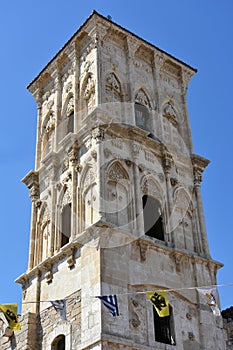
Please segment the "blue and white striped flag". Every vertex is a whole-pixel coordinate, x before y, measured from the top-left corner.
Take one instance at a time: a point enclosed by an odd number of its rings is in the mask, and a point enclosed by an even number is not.
[[[117,296],[115,295],[107,295],[105,296],[97,296],[97,298],[99,298],[112,315],[113,316],[119,316],[119,311],[118,307]]]
[[[66,320],[66,300],[64,299],[60,300],[51,301],[52,304],[55,309],[60,316],[62,320]]]

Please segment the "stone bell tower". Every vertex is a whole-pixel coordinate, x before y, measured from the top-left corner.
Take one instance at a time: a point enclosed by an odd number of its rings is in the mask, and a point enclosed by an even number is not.
[[[212,259],[209,252],[200,188],[203,172],[209,161],[193,153],[186,99],[188,83],[196,70],[94,11],[80,28],[28,86],[37,103],[38,115],[35,170],[30,171],[22,180],[29,189],[32,202],[31,225],[28,270],[16,280],[23,288],[22,330],[15,335],[15,348],[10,340],[4,342],[3,349],[115,349],[206,349],[224,349],[221,317],[214,317],[209,306],[202,303],[196,290],[187,288],[216,284],[216,272],[222,265]],[[159,318],[144,291],[173,289],[168,294],[170,306],[170,316]],[[117,294],[120,315],[114,318],[95,296]],[[66,319],[62,319],[51,303],[55,300],[66,300]]]

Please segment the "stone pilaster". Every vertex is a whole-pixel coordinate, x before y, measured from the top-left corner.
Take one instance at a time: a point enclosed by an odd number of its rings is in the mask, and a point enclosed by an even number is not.
[[[201,188],[200,190],[202,179],[202,174],[205,168],[209,163],[209,160],[206,159],[196,155],[192,155],[193,170],[194,178],[194,188],[195,196],[197,204],[197,210],[199,221],[200,230],[202,246],[202,249],[206,257],[209,258],[210,256],[208,245],[207,235],[205,222],[203,206],[202,199]]]

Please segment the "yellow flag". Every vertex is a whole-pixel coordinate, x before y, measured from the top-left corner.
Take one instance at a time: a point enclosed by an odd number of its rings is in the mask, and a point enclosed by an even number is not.
[[[168,299],[166,291],[161,291],[157,290],[159,291],[150,292],[146,292],[146,294],[152,303],[156,310],[160,318],[161,317],[169,316],[169,306]]]
[[[19,324],[17,312],[18,306],[17,304],[0,304],[0,310],[2,311],[6,318],[9,324],[9,326],[13,331],[22,329],[20,327],[20,322]]]

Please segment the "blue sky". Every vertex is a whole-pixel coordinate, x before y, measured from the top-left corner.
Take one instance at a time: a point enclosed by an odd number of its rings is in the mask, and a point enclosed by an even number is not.
[[[82,1],[74,0],[43,0],[37,1],[21,0],[1,1],[0,8],[0,40],[1,50],[0,59],[1,75],[0,79],[1,117],[0,140],[0,173],[1,195],[0,208],[1,230],[1,252],[0,256],[1,282],[0,303],[21,302],[21,287],[14,283],[14,279],[24,272],[27,266],[30,220],[30,201],[26,187],[20,181],[30,169],[34,169],[34,161],[37,111],[35,102],[26,87],[79,27],[94,9],[104,15],[111,15],[114,21],[157,46],[198,69],[198,73],[193,77],[189,86],[188,105],[195,153],[210,159],[211,163],[205,171],[202,189],[205,214],[211,254],[213,259],[223,262],[225,266],[218,272],[218,283],[233,283],[233,248],[232,227],[233,207],[232,203],[233,193],[232,175],[233,169],[232,155],[233,147],[233,109],[231,105],[232,98],[233,66],[233,0],[176,0],[115,1],[97,0]],[[223,287],[219,289],[222,309],[233,305],[233,287]]]

